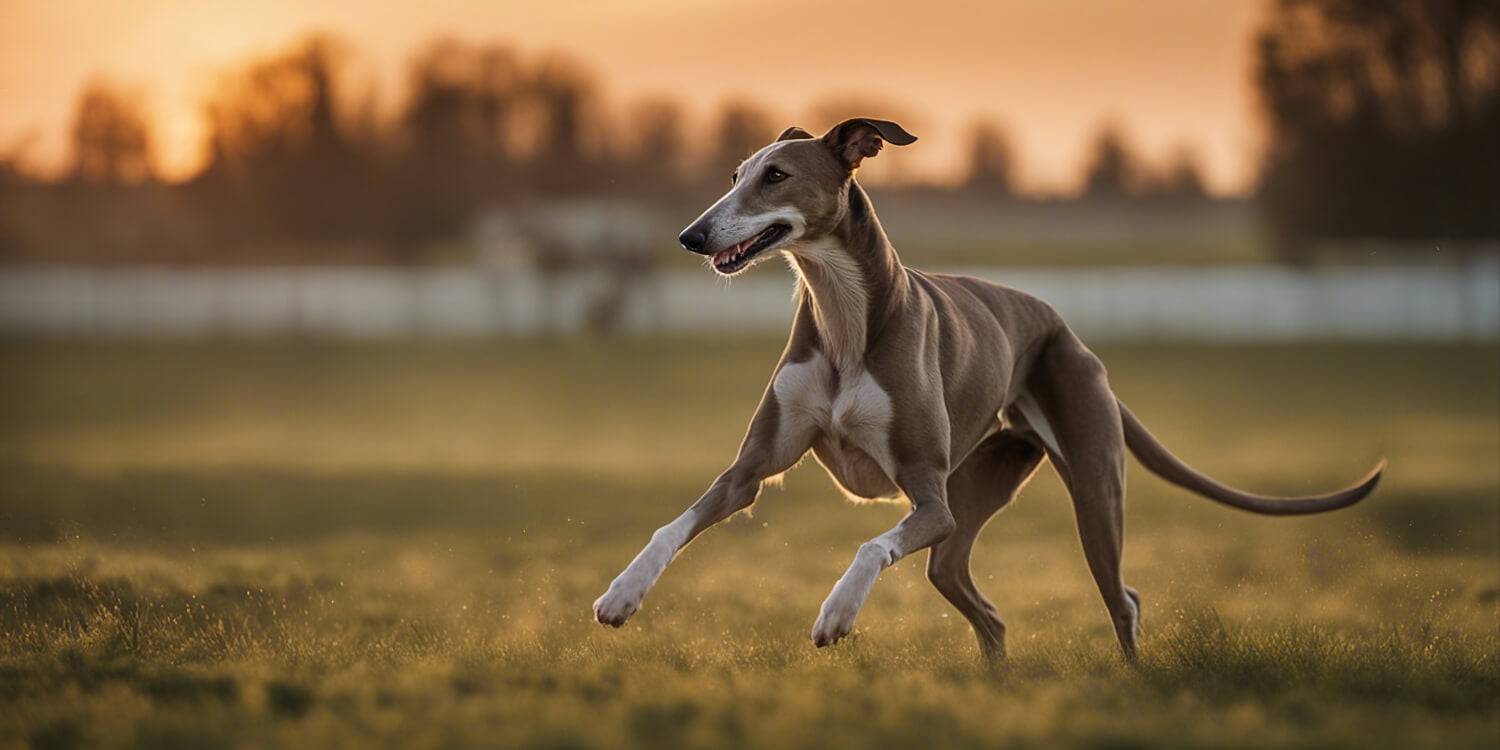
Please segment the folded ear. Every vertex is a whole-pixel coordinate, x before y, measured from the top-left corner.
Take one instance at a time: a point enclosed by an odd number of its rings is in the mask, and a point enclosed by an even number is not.
[[[866,118],[854,118],[845,121],[829,130],[822,138],[849,171],[857,169],[864,158],[876,156],[886,140],[896,145],[907,145],[918,140],[895,122]]]
[[[794,126],[788,128],[781,133],[776,140],[779,142],[782,141],[802,139],[811,139],[815,137],[810,133],[799,127]]]

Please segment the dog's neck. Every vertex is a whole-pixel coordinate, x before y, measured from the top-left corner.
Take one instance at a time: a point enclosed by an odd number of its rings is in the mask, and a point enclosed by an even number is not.
[[[862,368],[865,355],[888,321],[904,304],[907,292],[907,276],[894,249],[875,215],[868,197],[852,177],[846,185],[843,216],[835,230],[823,237],[800,244],[787,252],[799,280],[798,291],[799,305],[809,308],[817,328],[822,350],[840,373],[852,373]]]

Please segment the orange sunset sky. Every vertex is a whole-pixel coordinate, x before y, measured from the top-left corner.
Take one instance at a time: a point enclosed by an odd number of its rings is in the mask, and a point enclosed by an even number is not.
[[[0,0],[0,153],[22,149],[24,167],[55,171],[63,161],[67,126],[79,87],[96,75],[139,90],[156,127],[159,169],[171,178],[189,175],[200,165],[202,130],[196,105],[221,74],[253,56],[277,52],[308,32],[326,30],[348,42],[354,53],[349,71],[355,84],[376,86],[387,107],[403,95],[403,67],[419,48],[441,34],[469,41],[504,40],[528,56],[556,49],[581,60],[600,77],[607,103],[619,110],[642,96],[669,96],[683,103],[695,127],[707,127],[709,117],[727,97],[745,97],[764,105],[783,124],[825,127],[806,118],[811,105],[827,97],[848,96],[894,102],[904,125],[923,138],[907,161],[914,176],[939,180],[955,175],[971,119],[991,115],[1006,125],[1020,154],[1022,185],[1036,191],[1064,191],[1078,183],[1088,140],[1105,120],[1117,121],[1147,159],[1162,160],[1182,143],[1198,151],[1210,188],[1217,193],[1242,192],[1252,180],[1259,142],[1252,90],[1251,34],[1261,15],[1255,0],[998,0],[965,3],[869,0],[562,0],[514,2],[507,0]]]

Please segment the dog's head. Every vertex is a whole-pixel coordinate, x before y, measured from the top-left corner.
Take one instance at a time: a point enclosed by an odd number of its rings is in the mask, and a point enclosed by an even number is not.
[[[843,220],[849,183],[863,159],[877,155],[886,141],[899,145],[908,145],[917,139],[894,122],[856,117],[840,123],[819,138],[797,127],[786,129],[778,139],[743,161],[733,175],[733,187],[678,236],[684,248],[708,257],[713,268],[722,275],[735,275],[775,250],[789,250],[827,235]]]

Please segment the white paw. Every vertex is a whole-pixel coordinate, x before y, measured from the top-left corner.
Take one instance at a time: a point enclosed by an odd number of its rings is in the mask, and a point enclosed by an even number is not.
[[[881,570],[895,561],[896,557],[879,544],[877,539],[861,546],[851,567],[835,585],[833,590],[823,604],[812,632],[812,640],[819,648],[832,645],[850,633],[856,616],[862,606]]]
[[[812,639],[816,646],[820,648],[833,645],[850,633],[859,608],[858,602],[850,603],[847,597],[841,597],[837,590],[824,603],[812,631]]]
[[[624,624],[639,608],[643,595],[623,592],[619,586],[612,584],[609,590],[594,603],[593,608],[596,621],[602,624],[618,628]]]

